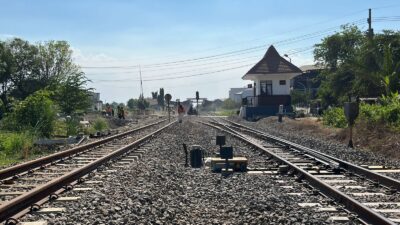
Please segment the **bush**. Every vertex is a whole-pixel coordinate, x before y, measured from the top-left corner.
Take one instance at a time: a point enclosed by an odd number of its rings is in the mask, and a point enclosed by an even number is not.
[[[53,130],[56,117],[56,112],[52,101],[50,100],[49,93],[45,91],[37,91],[15,106],[15,111],[7,115],[2,121],[2,128],[12,131],[35,130],[39,136],[50,137]]]
[[[323,124],[327,126],[339,128],[343,128],[347,127],[347,121],[345,117],[343,108],[338,107],[334,107],[324,111],[323,116]]]
[[[0,134],[0,151],[3,157],[15,156],[16,155],[22,156],[26,159],[28,155],[34,144],[35,139],[35,135],[31,132],[16,133],[10,132],[5,132]]]
[[[379,124],[394,128],[400,128],[400,106],[399,102],[392,102],[392,103],[384,105],[378,104],[371,105],[367,104],[361,104],[360,107],[360,114],[359,119],[362,120],[366,121],[368,125],[374,126],[377,124]]]
[[[108,124],[106,120],[103,118],[99,117],[93,122],[93,126],[92,126],[95,131],[102,131],[108,129]]]

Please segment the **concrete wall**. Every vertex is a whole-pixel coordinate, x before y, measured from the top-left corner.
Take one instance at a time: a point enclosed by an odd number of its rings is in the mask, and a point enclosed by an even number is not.
[[[256,95],[260,95],[261,94],[260,81],[269,80],[273,81],[272,82],[272,95],[290,95],[291,79],[292,76],[279,75],[276,75],[272,76],[266,76],[261,79],[257,79],[255,80],[256,86]],[[284,85],[280,85],[280,80],[285,80],[286,82],[286,84]]]

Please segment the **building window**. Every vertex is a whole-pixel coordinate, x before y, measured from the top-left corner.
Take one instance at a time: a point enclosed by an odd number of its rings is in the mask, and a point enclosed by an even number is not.
[[[279,83],[281,85],[286,85],[286,80],[280,80]]]
[[[264,81],[260,81],[260,93],[263,97],[264,96],[272,95],[272,82],[271,80],[268,80]]]

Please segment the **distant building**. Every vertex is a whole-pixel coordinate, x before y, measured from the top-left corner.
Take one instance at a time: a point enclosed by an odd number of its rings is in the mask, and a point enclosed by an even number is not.
[[[290,92],[291,80],[296,76],[302,74],[302,70],[301,70],[290,62],[280,56],[276,49],[271,45],[268,49],[263,58],[241,78],[245,80],[250,80],[254,83],[252,96],[248,97],[245,105],[242,109],[241,115],[247,119],[254,119],[278,114],[280,104],[283,105],[284,112],[292,112]]]
[[[102,111],[103,106],[103,102],[100,99],[100,93],[93,92],[89,92],[90,100],[91,98],[91,103],[90,110],[93,111]]]
[[[320,73],[323,68],[319,66],[313,65],[305,65],[300,67],[301,71],[302,69],[302,74],[297,76],[293,79],[293,90],[300,91],[307,91],[311,93],[312,98],[316,97],[317,92],[320,86],[320,80],[316,79]]]
[[[242,101],[242,99],[246,99],[248,97],[253,96],[253,90],[250,84],[250,87],[236,88],[231,88],[229,91],[229,98],[237,103],[241,103]]]

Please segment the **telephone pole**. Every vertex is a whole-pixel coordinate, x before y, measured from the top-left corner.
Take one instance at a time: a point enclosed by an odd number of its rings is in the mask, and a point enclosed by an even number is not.
[[[373,10],[369,9],[369,16],[367,20],[369,28],[368,29],[368,34],[367,34],[369,39],[372,40],[373,38],[373,34],[374,36],[372,26],[372,13],[371,11]]]
[[[140,79],[141,91],[141,95],[144,99],[143,90],[142,78],[141,71],[141,67],[139,64],[139,71]]]

